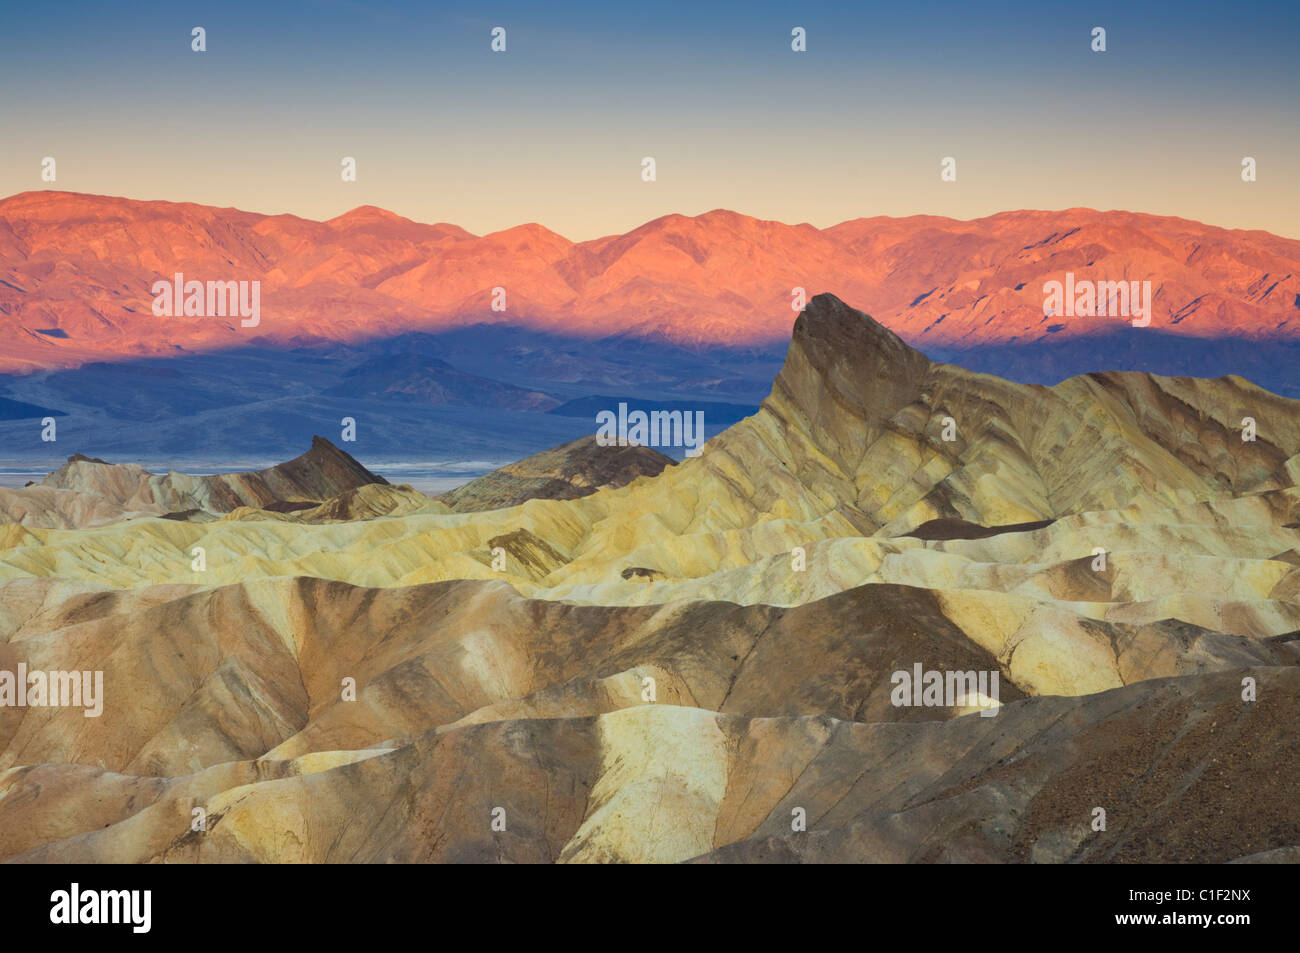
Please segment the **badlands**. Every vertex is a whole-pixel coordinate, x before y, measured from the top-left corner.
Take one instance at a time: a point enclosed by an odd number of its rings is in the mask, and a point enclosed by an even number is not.
[[[797,319],[785,363],[763,407],[678,464],[632,459],[587,478],[565,464],[583,445],[439,501],[388,483],[322,439],[300,459],[258,473],[192,478],[76,457],[41,484],[0,492],[0,669],[104,671],[104,711],[0,707],[0,859],[16,862],[1261,862],[1295,859],[1300,849],[1300,717],[1300,405],[1232,376],[1212,380],[1101,372],[1037,387],[934,363],[866,315],[823,293]],[[991,718],[957,705],[897,706],[890,676],[919,664],[926,670],[1000,672],[1000,706]]]

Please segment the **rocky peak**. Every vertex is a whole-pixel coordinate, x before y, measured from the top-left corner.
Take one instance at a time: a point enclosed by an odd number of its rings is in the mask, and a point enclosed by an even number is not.
[[[934,365],[925,356],[867,314],[849,306],[832,294],[825,293],[814,296],[795,322],[787,358],[774,386],[774,393],[782,392],[795,402],[806,417],[820,417],[819,409],[831,402],[859,417],[876,417],[886,411],[890,413],[915,399]]]

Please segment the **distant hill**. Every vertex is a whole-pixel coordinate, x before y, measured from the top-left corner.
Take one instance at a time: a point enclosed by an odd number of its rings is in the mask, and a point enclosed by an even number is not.
[[[599,446],[593,434],[525,458],[449,491],[437,498],[456,512],[474,512],[517,505],[531,499],[577,499],[603,488],[624,486],[640,476],[654,476],[675,463],[672,459],[650,447],[636,446]]]
[[[647,413],[657,410],[664,411],[703,412],[709,426],[728,426],[752,414],[757,410],[757,406],[704,401],[657,400],[607,396],[590,396],[571,400],[549,411],[553,415],[594,419],[595,415],[603,411],[617,412],[620,404],[626,404],[629,413],[640,410]]]
[[[135,464],[114,464],[78,453],[40,482],[18,489],[0,488],[0,521],[41,528],[81,528],[141,516],[159,516],[187,520],[212,518],[246,507],[281,513],[315,509],[321,504],[369,485],[388,486],[388,481],[369,470],[324,438],[316,436],[309,451],[286,462],[262,470],[203,476],[180,473],[154,474]]]
[[[326,396],[371,399],[390,399],[444,406],[482,407],[543,412],[556,407],[561,402],[548,394],[460,372],[442,360],[412,354],[373,358],[346,373],[342,382],[321,392]]]
[[[55,417],[66,416],[65,412],[44,407],[21,401],[0,397],[0,420],[21,420],[31,418]]]

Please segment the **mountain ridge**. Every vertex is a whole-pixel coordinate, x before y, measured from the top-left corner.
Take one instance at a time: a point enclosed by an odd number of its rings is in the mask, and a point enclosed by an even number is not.
[[[342,342],[490,320],[587,337],[631,332],[695,346],[737,345],[783,339],[793,323],[792,288],[831,292],[860,304],[915,345],[965,347],[1042,342],[1123,330],[1122,318],[1078,317],[1048,323],[1043,314],[1043,284],[1072,271],[1080,280],[1153,282],[1153,329],[1196,339],[1300,340],[1300,242],[1256,230],[1229,230],[1164,215],[1083,209],[1002,212],[969,222],[935,216],[855,218],[824,229],[762,220],[719,208],[696,216],[665,214],[625,233],[575,243],[533,222],[478,236],[450,223],[422,224],[364,205],[324,222],[197,205],[37,191],[0,199],[0,331],[12,341],[0,370],[33,370],[102,359],[231,347],[261,339],[283,346],[304,334]],[[261,281],[263,319],[255,329],[224,318],[155,319],[150,310],[152,283],[180,271],[193,280]],[[492,310],[496,288],[504,289],[504,311]]]

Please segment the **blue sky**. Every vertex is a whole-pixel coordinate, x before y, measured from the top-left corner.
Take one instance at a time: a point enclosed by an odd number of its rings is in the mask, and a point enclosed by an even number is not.
[[[535,220],[577,240],[622,231],[669,211],[695,214],[717,207],[819,227],[863,215],[943,214],[966,218],[1012,208],[1127,208],[1300,236],[1299,5],[1179,3],[1000,4],[366,3],[334,0],[308,3],[176,3],[9,5],[0,35],[1,195],[44,187],[215,204],[325,218],[362,204],[377,204],[421,221],[452,221],[479,233]],[[50,154],[59,162],[56,185],[40,182],[40,159]],[[1241,183],[1239,162],[1248,154],[1259,161],[1259,181]],[[946,155],[958,159],[957,182],[940,183],[939,162]],[[343,184],[338,169],[343,155],[357,158],[358,181]],[[490,52],[490,29],[507,28],[507,53]],[[656,157],[658,181],[640,180],[641,157]],[[793,26],[807,29],[807,53],[789,49]],[[193,26],[207,29],[207,52],[189,49]],[[1107,29],[1107,52],[1089,49],[1093,26]]]

